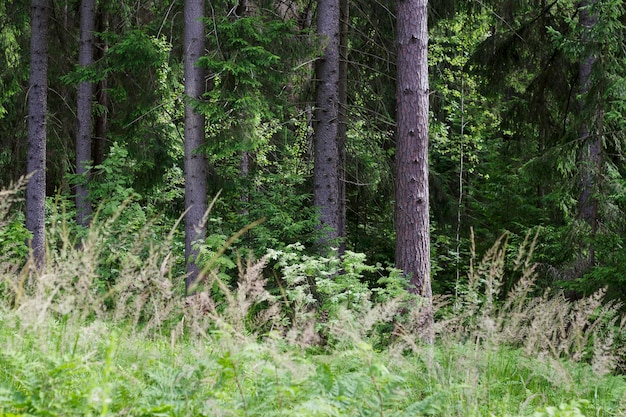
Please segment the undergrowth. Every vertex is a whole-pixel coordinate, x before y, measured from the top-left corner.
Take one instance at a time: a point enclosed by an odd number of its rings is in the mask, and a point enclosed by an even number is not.
[[[342,259],[308,256],[298,245],[271,252],[259,259],[235,257],[238,273],[227,280],[215,261],[192,297],[183,297],[184,278],[178,271],[179,248],[174,228],[155,238],[155,226],[149,222],[129,232],[120,231],[119,218],[119,213],[95,222],[78,238],[62,220],[49,227],[47,261],[41,270],[17,256],[21,247],[5,250],[0,268],[0,416],[408,416],[617,416],[626,413],[625,381],[621,375],[624,322],[616,305],[604,302],[602,292],[577,300],[568,300],[559,292],[537,290],[531,257],[534,241],[531,235],[512,257],[505,237],[472,266],[466,281],[460,284],[457,297],[435,299],[437,337],[434,344],[422,342],[421,300],[407,295],[398,271],[367,265],[363,255],[350,253]],[[13,221],[8,211],[16,190],[0,195],[0,229]],[[503,284],[506,265],[520,276],[517,285],[505,294]],[[364,272],[381,276],[378,288],[369,288],[361,279]],[[108,267],[116,271],[102,276]]]

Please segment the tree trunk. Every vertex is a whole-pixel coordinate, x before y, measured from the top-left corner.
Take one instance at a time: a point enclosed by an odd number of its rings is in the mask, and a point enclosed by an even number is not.
[[[27,171],[31,176],[28,182],[26,190],[26,227],[33,235],[30,243],[33,253],[34,262],[37,267],[42,267],[45,260],[45,213],[46,181],[46,126],[47,98],[47,76],[48,56],[47,40],[49,4],[47,0],[32,0],[31,7],[31,29],[30,74],[28,108],[28,138]]]
[[[340,184],[342,178],[341,171],[341,154],[338,138],[339,112],[339,74],[340,60],[339,47],[340,43],[339,26],[340,11],[339,0],[319,0],[317,11],[317,30],[327,44],[322,57],[318,58],[316,70],[318,82],[316,92],[315,126],[314,149],[314,203],[320,214],[320,226],[323,231],[323,236],[319,242],[322,252],[328,252],[328,245],[339,245],[340,231],[342,226]]]
[[[104,162],[106,150],[106,141],[108,126],[108,106],[107,79],[105,78],[97,83],[95,98],[98,105],[98,111],[95,116],[94,129],[94,135],[92,143],[92,154],[94,167],[100,165]]]
[[[241,152],[239,168],[240,168],[240,176],[243,181],[243,186],[241,191],[240,200],[242,207],[241,214],[246,217],[249,213],[250,195],[248,178],[250,173],[250,162],[251,158],[249,152],[245,150]]]
[[[76,173],[84,178],[80,178],[76,188],[77,224],[87,227],[92,210],[88,195],[88,187],[90,175],[89,166],[92,161],[92,111],[93,83],[89,81],[83,81],[78,84],[77,101],[77,109],[78,131],[76,141]],[[93,64],[94,48],[95,6],[95,0],[81,0],[80,33],[79,66],[85,68]]]
[[[97,166],[102,164],[105,157],[106,139],[108,127],[108,95],[107,91],[108,85],[106,76],[98,82],[96,87],[95,98],[98,105],[98,111],[96,112],[94,126],[94,135],[92,143],[92,149],[93,165]],[[102,33],[108,30],[108,13],[102,10],[98,15],[97,24],[97,32]],[[108,47],[106,40],[102,39],[98,42],[97,55],[97,60],[103,59],[107,51]]]
[[[429,96],[427,51],[428,45],[427,18],[427,0],[397,0],[397,125],[396,164],[396,267],[402,270],[409,277],[410,291],[423,296],[429,301],[432,297],[430,275],[430,247],[428,159],[428,136]]]
[[[581,183],[581,190],[579,198],[579,218],[589,225],[592,239],[596,236],[598,225],[598,200],[595,195],[598,191],[601,165],[602,161],[602,146],[601,129],[593,129],[586,121],[598,118],[599,109],[592,108],[592,100],[587,96],[591,86],[591,73],[596,60],[589,33],[597,23],[597,16],[589,9],[596,4],[598,0],[585,0],[581,3],[579,23],[582,29],[582,41],[585,53],[579,64],[579,90],[581,99],[579,103],[581,124],[579,135],[583,144]],[[590,242],[586,263],[586,267],[592,267],[595,263],[595,256],[594,245]]]
[[[194,284],[199,277],[200,269],[197,261],[198,251],[194,244],[204,241],[206,234],[206,227],[204,216],[207,210],[207,159],[202,148],[205,142],[205,117],[195,109],[195,102],[200,99],[204,91],[205,78],[203,69],[196,64],[198,60],[204,51],[204,44],[205,32],[202,20],[204,13],[204,0],[185,0],[184,9],[185,30],[184,35],[185,94],[186,98],[185,111],[185,154],[184,158],[185,180],[185,232],[186,288],[187,294],[193,292]]]
[[[339,52],[340,56],[339,73],[339,89],[338,93],[339,101],[339,114],[337,139],[339,155],[339,219],[338,235],[341,239],[338,250],[340,256],[345,253],[346,227],[346,207],[347,203],[346,188],[346,151],[347,129],[347,105],[348,57],[349,47],[348,43],[349,27],[349,0],[340,0],[340,37]]]
[[[240,200],[243,207],[240,213],[246,217],[249,213],[248,207],[250,203],[250,192],[248,179],[250,174],[250,166],[251,158],[250,151],[244,148],[241,152],[240,159],[240,176],[242,180],[242,186]],[[244,113],[235,124],[235,128],[239,128],[241,132],[241,140],[247,142],[246,134],[249,134],[248,130],[245,125],[247,124],[246,121],[249,116]],[[250,9],[250,5],[248,0],[240,0],[236,12],[238,18],[243,18],[248,17]]]

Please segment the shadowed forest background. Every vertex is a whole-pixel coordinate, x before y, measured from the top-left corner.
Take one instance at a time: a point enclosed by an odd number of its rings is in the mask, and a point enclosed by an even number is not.
[[[623,7],[620,2],[597,2],[597,22],[582,42],[577,2],[502,2],[437,2],[429,7],[430,137],[430,188],[433,286],[437,294],[452,294],[467,272],[471,230],[480,254],[505,231],[516,246],[530,229],[540,231],[535,256],[542,285],[563,288],[572,294],[585,294],[608,285],[611,298],[623,298],[624,174],[622,110],[624,105]],[[313,203],[313,147],[314,63],[325,43],[315,33],[313,15],[316,4],[254,4],[248,16],[238,15],[234,4],[213,2],[207,8],[206,48],[199,64],[206,68],[205,94],[196,107],[206,116],[206,140],[208,200],[222,191],[211,212],[206,244],[215,249],[242,227],[265,218],[234,246],[258,254],[298,242],[313,251],[317,241]],[[183,176],[182,3],[153,1],[142,3],[101,4],[96,8],[94,63],[85,68],[78,68],[79,2],[52,2],[50,8],[46,188],[48,215],[54,202],[63,204],[67,221],[75,218],[73,197],[86,176],[77,175],[75,149],[77,133],[76,85],[81,81],[93,82],[93,134],[88,193],[92,205],[106,218],[123,202],[130,204],[124,215],[130,228],[147,220],[168,229],[184,211]],[[366,254],[371,263],[394,264],[395,40],[394,11],[379,2],[351,1],[347,23],[345,135],[345,248]],[[0,182],[5,188],[26,174],[29,25],[29,3],[3,1],[0,112]],[[4,246],[27,240],[20,213],[1,235]],[[595,58],[588,92],[581,94],[578,63],[591,50]],[[588,170],[594,175],[587,202],[582,197]],[[588,143],[600,141],[599,157],[589,157]],[[584,218],[584,204],[593,205],[591,218]],[[589,124],[587,137],[580,136],[582,122]]]

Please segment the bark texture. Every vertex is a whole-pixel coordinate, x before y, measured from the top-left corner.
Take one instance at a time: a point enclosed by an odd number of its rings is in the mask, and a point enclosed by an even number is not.
[[[207,159],[202,148],[205,142],[205,117],[195,109],[194,103],[201,98],[204,91],[205,79],[204,70],[196,64],[204,49],[205,30],[202,20],[204,14],[204,0],[185,0],[184,7],[184,18],[185,22],[184,41],[185,48],[184,55],[185,94],[186,98],[185,111],[184,161],[185,181],[185,233],[186,283],[187,294],[191,292],[200,272],[197,261],[198,251],[194,247],[196,242],[203,241],[206,235],[206,225],[204,221],[204,216],[207,210]]]
[[[89,167],[92,161],[92,109],[93,83],[89,81],[84,81],[78,84],[77,99],[77,117],[78,125],[76,143],[76,173],[85,178],[76,186],[76,197],[77,223],[84,226],[88,225],[92,209],[88,194],[88,186],[90,174]],[[93,64],[94,52],[95,4],[95,0],[81,0],[79,66],[85,68]]]
[[[30,79],[29,84],[28,109],[28,138],[27,171],[31,176],[26,187],[26,227],[32,234],[31,246],[35,263],[39,267],[43,266],[45,259],[45,207],[46,185],[46,140],[47,80],[48,55],[47,39],[49,6],[47,0],[32,0],[31,9]]]
[[[320,214],[320,225],[324,231],[324,235],[320,242],[321,251],[327,251],[330,244],[336,244],[343,226],[341,203],[341,195],[342,165],[340,147],[338,138],[339,114],[340,28],[340,7],[339,0],[319,0],[317,11],[317,31],[327,44],[322,57],[318,59],[316,69],[317,78],[315,120],[314,154],[314,203]]]
[[[427,52],[428,45],[427,22],[427,0],[399,0],[397,15],[397,129],[396,168],[396,204],[395,208],[396,226],[396,266],[410,277],[410,290],[428,299],[432,298],[430,275],[429,187],[428,174],[428,134],[429,94]]]

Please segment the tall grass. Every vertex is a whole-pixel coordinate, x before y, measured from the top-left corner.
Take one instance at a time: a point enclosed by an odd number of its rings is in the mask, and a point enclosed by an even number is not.
[[[623,343],[626,321],[620,310],[621,305],[604,301],[604,289],[588,296],[573,300],[568,300],[562,292],[549,289],[540,290],[536,285],[535,265],[531,261],[538,234],[533,235],[529,232],[516,253],[509,253],[505,235],[498,240],[477,266],[471,263],[466,286],[460,290],[461,296],[456,299],[452,311],[452,319],[442,323],[441,332],[443,337],[452,337],[457,340],[471,337],[478,343],[519,347],[527,356],[590,362],[597,374],[609,373],[625,365],[620,360],[626,356]],[[505,267],[508,263],[511,267],[511,272],[520,276],[510,291],[504,292]]]
[[[143,416],[467,416],[565,415],[616,416],[626,412],[625,381],[617,373],[622,353],[623,322],[615,305],[605,304],[600,293],[572,302],[558,292],[538,291],[530,258],[534,242],[531,236],[513,257],[503,237],[479,262],[472,262],[469,276],[457,299],[437,300],[436,343],[422,344],[419,301],[392,287],[376,292],[358,285],[359,269],[344,268],[347,272],[333,286],[326,280],[339,266],[334,260],[293,256],[280,258],[275,251],[260,259],[240,259],[235,285],[224,282],[217,270],[209,270],[193,297],[183,297],[184,278],[178,271],[179,248],[174,230],[156,237],[152,223],[128,232],[119,230],[119,215],[97,220],[78,242],[69,226],[61,220],[50,226],[46,265],[41,269],[31,268],[31,263],[5,257],[0,266],[0,416],[83,416],[98,415]],[[520,275],[517,285],[508,294],[503,291],[507,264]],[[16,190],[0,197],[0,219],[5,219],[14,195]],[[267,270],[271,261],[275,275]]]

